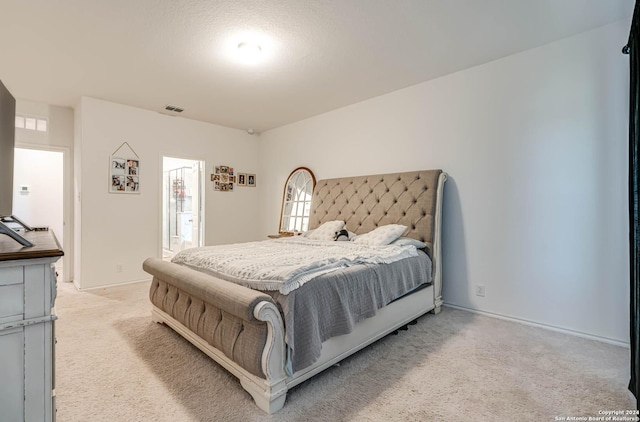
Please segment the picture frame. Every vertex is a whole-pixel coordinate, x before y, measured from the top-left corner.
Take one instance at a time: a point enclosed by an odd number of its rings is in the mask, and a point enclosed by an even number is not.
[[[140,158],[128,142],[124,141],[109,157],[108,189],[108,193],[140,194]]]
[[[140,160],[138,157],[134,158],[127,158],[116,156],[110,156],[109,161],[109,184],[108,193],[140,194]]]
[[[214,191],[229,192],[233,192],[235,183],[236,183],[236,178],[233,167],[225,165],[214,166],[214,172],[211,176],[211,180],[214,184]]]
[[[247,186],[247,174],[245,173],[238,173],[237,178],[238,178],[237,181],[238,186]]]
[[[255,187],[256,185],[256,175],[254,174],[247,174],[247,180],[246,178],[247,186],[250,187]]]

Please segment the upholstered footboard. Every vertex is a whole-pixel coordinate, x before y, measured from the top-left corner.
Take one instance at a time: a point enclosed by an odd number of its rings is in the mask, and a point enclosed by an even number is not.
[[[143,264],[144,270],[154,276],[150,290],[150,299],[154,307],[153,312],[154,320],[168,325],[240,379],[243,388],[251,394],[259,407],[270,414],[284,406],[287,389],[284,369],[285,357],[284,329],[280,314],[271,297],[263,293],[221,280],[185,267],[149,257]]]

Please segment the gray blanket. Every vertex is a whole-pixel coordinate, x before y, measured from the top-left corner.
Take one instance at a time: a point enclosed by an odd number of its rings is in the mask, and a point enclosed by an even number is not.
[[[320,356],[323,342],[329,338],[349,333],[359,321],[374,316],[379,309],[423,284],[431,283],[431,262],[426,254],[419,252],[419,256],[408,258],[388,264],[362,264],[319,276],[286,295],[271,291],[264,291],[273,297],[280,307],[284,317],[287,344],[289,355],[287,369],[290,375],[314,363]]]

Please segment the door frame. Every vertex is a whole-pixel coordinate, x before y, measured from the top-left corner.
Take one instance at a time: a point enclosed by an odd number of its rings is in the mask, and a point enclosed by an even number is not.
[[[36,144],[20,142],[16,142],[14,148],[45,151],[63,153],[63,231],[62,235],[63,239],[62,246],[64,253],[62,258],[63,270],[63,282],[69,282],[73,281],[74,273],[74,257],[73,226],[74,226],[72,213],[73,207],[71,190],[72,182],[72,170],[70,148],[66,147],[41,144]]]
[[[202,158],[181,154],[161,152],[159,155],[158,189],[158,203],[159,207],[157,224],[159,236],[157,238],[157,258],[163,259],[163,205],[164,161],[165,157],[182,159],[194,161],[198,161],[202,164],[199,178],[200,192],[199,204],[200,206],[199,219],[201,232],[199,241],[200,245],[205,245],[205,226],[206,222],[205,215],[205,198],[206,194],[205,183],[205,178],[206,160]]]

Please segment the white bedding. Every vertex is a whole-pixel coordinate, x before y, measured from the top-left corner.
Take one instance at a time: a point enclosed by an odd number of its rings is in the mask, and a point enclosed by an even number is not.
[[[299,237],[187,249],[179,253],[173,258],[172,262],[185,265],[241,285],[258,290],[274,290],[286,295],[319,275],[361,263],[391,263],[412,256],[417,256],[418,252],[414,246],[377,246],[361,245],[350,242],[320,241]]]

